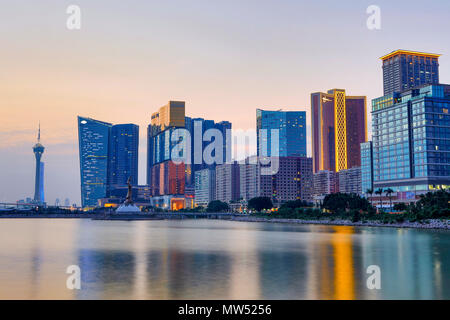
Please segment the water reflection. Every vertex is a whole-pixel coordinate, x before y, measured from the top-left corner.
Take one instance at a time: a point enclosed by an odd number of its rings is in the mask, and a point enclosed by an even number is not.
[[[407,229],[310,226],[201,220],[181,221],[114,222],[79,220],[3,220],[0,224],[1,239],[0,244],[0,298],[47,299],[301,299],[449,299],[450,234],[445,231],[430,231]],[[66,288],[66,267],[73,264],[79,265],[82,273],[82,290],[71,291]],[[380,266],[382,274],[382,290],[370,290],[366,287],[367,269],[371,264]]]

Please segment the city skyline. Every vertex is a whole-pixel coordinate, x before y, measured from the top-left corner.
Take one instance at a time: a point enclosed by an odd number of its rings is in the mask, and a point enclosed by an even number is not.
[[[253,6],[246,3],[241,16],[236,17],[239,29],[227,22],[227,17],[233,16],[233,4],[221,4],[222,16],[211,28],[227,39],[226,43],[217,40],[209,32],[202,33],[203,39],[195,39],[193,34],[205,25],[189,23],[189,19],[183,19],[168,32],[173,40],[181,40],[178,27],[185,28],[188,38],[195,41],[181,57],[169,49],[167,57],[156,56],[156,61],[173,61],[176,65],[171,67],[166,63],[152,71],[152,63],[140,65],[146,54],[156,54],[152,48],[165,43],[164,48],[179,49],[186,45],[186,41],[175,42],[148,35],[154,42],[150,48],[131,36],[133,32],[157,26],[147,21],[145,12],[152,17],[159,14],[158,24],[170,8],[181,16],[185,7],[177,10],[169,5],[136,4],[131,12],[138,16],[134,21],[120,13],[121,4],[111,4],[111,12],[107,14],[97,6],[81,1],[80,5],[86,14],[86,22],[78,34],[64,30],[64,8],[44,2],[32,12],[24,9],[25,4],[12,3],[3,9],[4,20],[13,32],[4,35],[9,45],[1,55],[7,66],[5,74],[9,77],[0,90],[2,97],[1,135],[2,171],[0,178],[12,182],[11,188],[1,188],[0,201],[13,202],[33,194],[33,156],[30,152],[34,135],[35,119],[40,118],[44,129],[46,150],[46,197],[48,203],[54,203],[56,198],[80,199],[75,117],[79,114],[114,123],[136,123],[140,128],[140,136],[145,137],[145,129],[151,114],[168,99],[186,100],[191,116],[217,120],[228,119],[236,129],[255,128],[254,110],[258,109],[307,111],[307,129],[308,155],[312,156],[310,147],[309,94],[325,88],[344,87],[353,95],[366,95],[369,101],[379,96],[382,91],[380,56],[399,48],[442,53],[440,65],[449,65],[449,45],[431,31],[434,27],[425,25],[404,31],[398,26],[410,19],[427,13],[426,6],[419,3],[403,18],[397,15],[401,5],[380,1],[383,17],[383,28],[378,31],[366,30],[365,5],[353,6],[347,3],[341,9],[332,4],[329,10],[320,10],[331,26],[320,25],[309,19],[299,19],[318,9],[314,4],[296,4],[289,2],[277,11],[270,10],[274,3],[264,2],[255,17],[273,17],[271,27],[253,18],[247,24],[243,21],[250,13]],[[345,32],[356,41],[350,55],[348,49],[332,48],[333,40],[325,45],[317,36],[328,31]],[[139,184],[145,183],[145,139],[140,139]],[[211,49],[209,59],[198,59],[203,46],[198,43],[206,39]],[[449,7],[448,2],[436,2],[432,15],[438,15]],[[25,36],[30,22],[42,28],[35,31],[35,41]],[[449,83],[450,75],[449,68],[441,68],[440,83]],[[10,19],[20,10],[29,23]],[[100,16],[106,20],[111,30],[107,31],[95,20]],[[256,54],[267,40],[274,45],[262,54]],[[306,48],[312,47],[300,37],[306,35],[307,40],[319,45],[309,52]],[[202,23],[212,23],[219,13],[214,10],[212,15]],[[417,45],[415,40],[422,35],[427,37],[426,44]],[[37,19],[41,11],[47,11],[46,23]],[[232,40],[232,35],[246,29],[242,36]],[[303,23],[288,19],[283,23],[286,13]],[[36,40],[47,45],[35,50]],[[139,32],[136,39],[146,39],[146,34]],[[102,61],[92,58],[97,55],[108,57]],[[346,24],[332,25],[347,17]],[[224,46],[230,50],[223,54],[218,50]],[[450,24],[443,20],[439,24],[444,28]],[[125,45],[117,48],[115,41]],[[62,26],[59,32],[57,26],[60,21]],[[231,53],[231,60],[225,56]],[[278,40],[280,34],[286,35]]]

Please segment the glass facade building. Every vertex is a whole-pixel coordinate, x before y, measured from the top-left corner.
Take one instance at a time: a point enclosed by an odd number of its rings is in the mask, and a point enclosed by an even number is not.
[[[373,138],[373,166],[374,188],[390,188],[399,193],[398,198],[415,199],[415,194],[439,188],[447,188],[450,184],[450,85],[427,85],[399,93],[395,92],[386,96],[372,100]]]
[[[79,152],[80,168],[81,190],[81,201],[83,207],[93,207],[98,205],[98,199],[106,197],[108,178],[108,166],[109,142],[112,124],[95,120],[90,118],[78,117]]]
[[[215,129],[219,131],[223,139],[223,163],[229,158],[227,152],[231,152],[231,139],[226,139],[227,135],[227,129],[231,130],[231,123],[227,121],[217,123],[212,120],[206,120],[202,118],[195,118],[185,117],[185,106],[184,102],[175,102],[171,101],[167,105],[160,108],[159,112],[153,114],[151,123],[148,127],[147,148],[147,183],[152,186],[153,193],[158,196],[161,195],[184,194],[187,190],[191,190],[194,194],[195,182],[195,172],[206,168],[214,169],[216,164],[206,164],[203,158],[204,149],[213,142],[203,140],[205,132],[210,129]],[[187,159],[182,163],[172,161],[174,148],[180,151],[175,155],[180,159]],[[185,155],[179,146],[182,141],[188,142],[190,146],[184,145]]]
[[[138,185],[138,159],[139,137],[139,126],[132,124],[120,124],[118,125],[114,125],[111,130],[111,134],[109,152],[109,179],[108,183],[111,187],[116,186],[126,185],[129,178],[131,177],[131,185]]]
[[[257,123],[257,143],[258,147],[257,152],[258,156],[277,156],[284,157],[293,156],[306,157],[307,153],[306,148],[306,111],[270,111],[257,109],[256,113]],[[278,134],[279,138],[279,146],[278,148],[279,154],[273,154],[272,149],[272,135],[271,130],[278,129],[279,130]],[[267,130],[265,137],[260,133],[261,128]]]
[[[215,195],[216,191],[215,189],[216,185],[215,170],[213,169],[204,169],[195,172],[195,206],[202,206],[207,207],[209,203],[215,199]]]
[[[372,140],[361,144],[361,185],[362,193],[365,194],[368,189],[373,190],[373,153]]]
[[[436,54],[425,53],[406,50],[396,50],[380,58],[383,62],[383,74],[384,96],[389,95],[395,92],[400,92],[427,84],[439,84],[439,66],[438,59],[440,55]]]

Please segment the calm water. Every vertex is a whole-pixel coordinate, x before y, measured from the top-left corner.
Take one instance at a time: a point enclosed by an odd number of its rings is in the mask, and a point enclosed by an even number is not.
[[[450,299],[450,231],[429,231],[386,228],[365,228],[291,225],[204,220],[118,222],[81,220],[4,220],[0,221],[0,298],[47,299],[299,299]],[[71,291],[66,288],[66,268],[70,265],[81,266],[82,289]],[[381,290],[369,290],[366,286],[366,268],[372,264],[381,267]]]

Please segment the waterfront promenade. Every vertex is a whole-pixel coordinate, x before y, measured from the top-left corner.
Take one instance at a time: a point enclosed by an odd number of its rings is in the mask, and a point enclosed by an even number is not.
[[[344,226],[384,227],[427,229],[437,229],[450,230],[450,219],[430,219],[418,222],[413,222],[407,221],[395,223],[384,223],[380,221],[363,221],[353,222],[349,220],[337,219],[294,219],[272,218],[266,218],[237,213],[202,213],[180,212],[162,212],[152,213],[130,214],[100,213],[33,213],[28,211],[22,212],[18,211],[12,212],[6,212],[0,212],[0,219],[84,219],[114,221],[134,221],[157,220],[173,220],[196,219],[226,220],[242,222],[259,222],[272,223],[295,224],[327,225]]]

